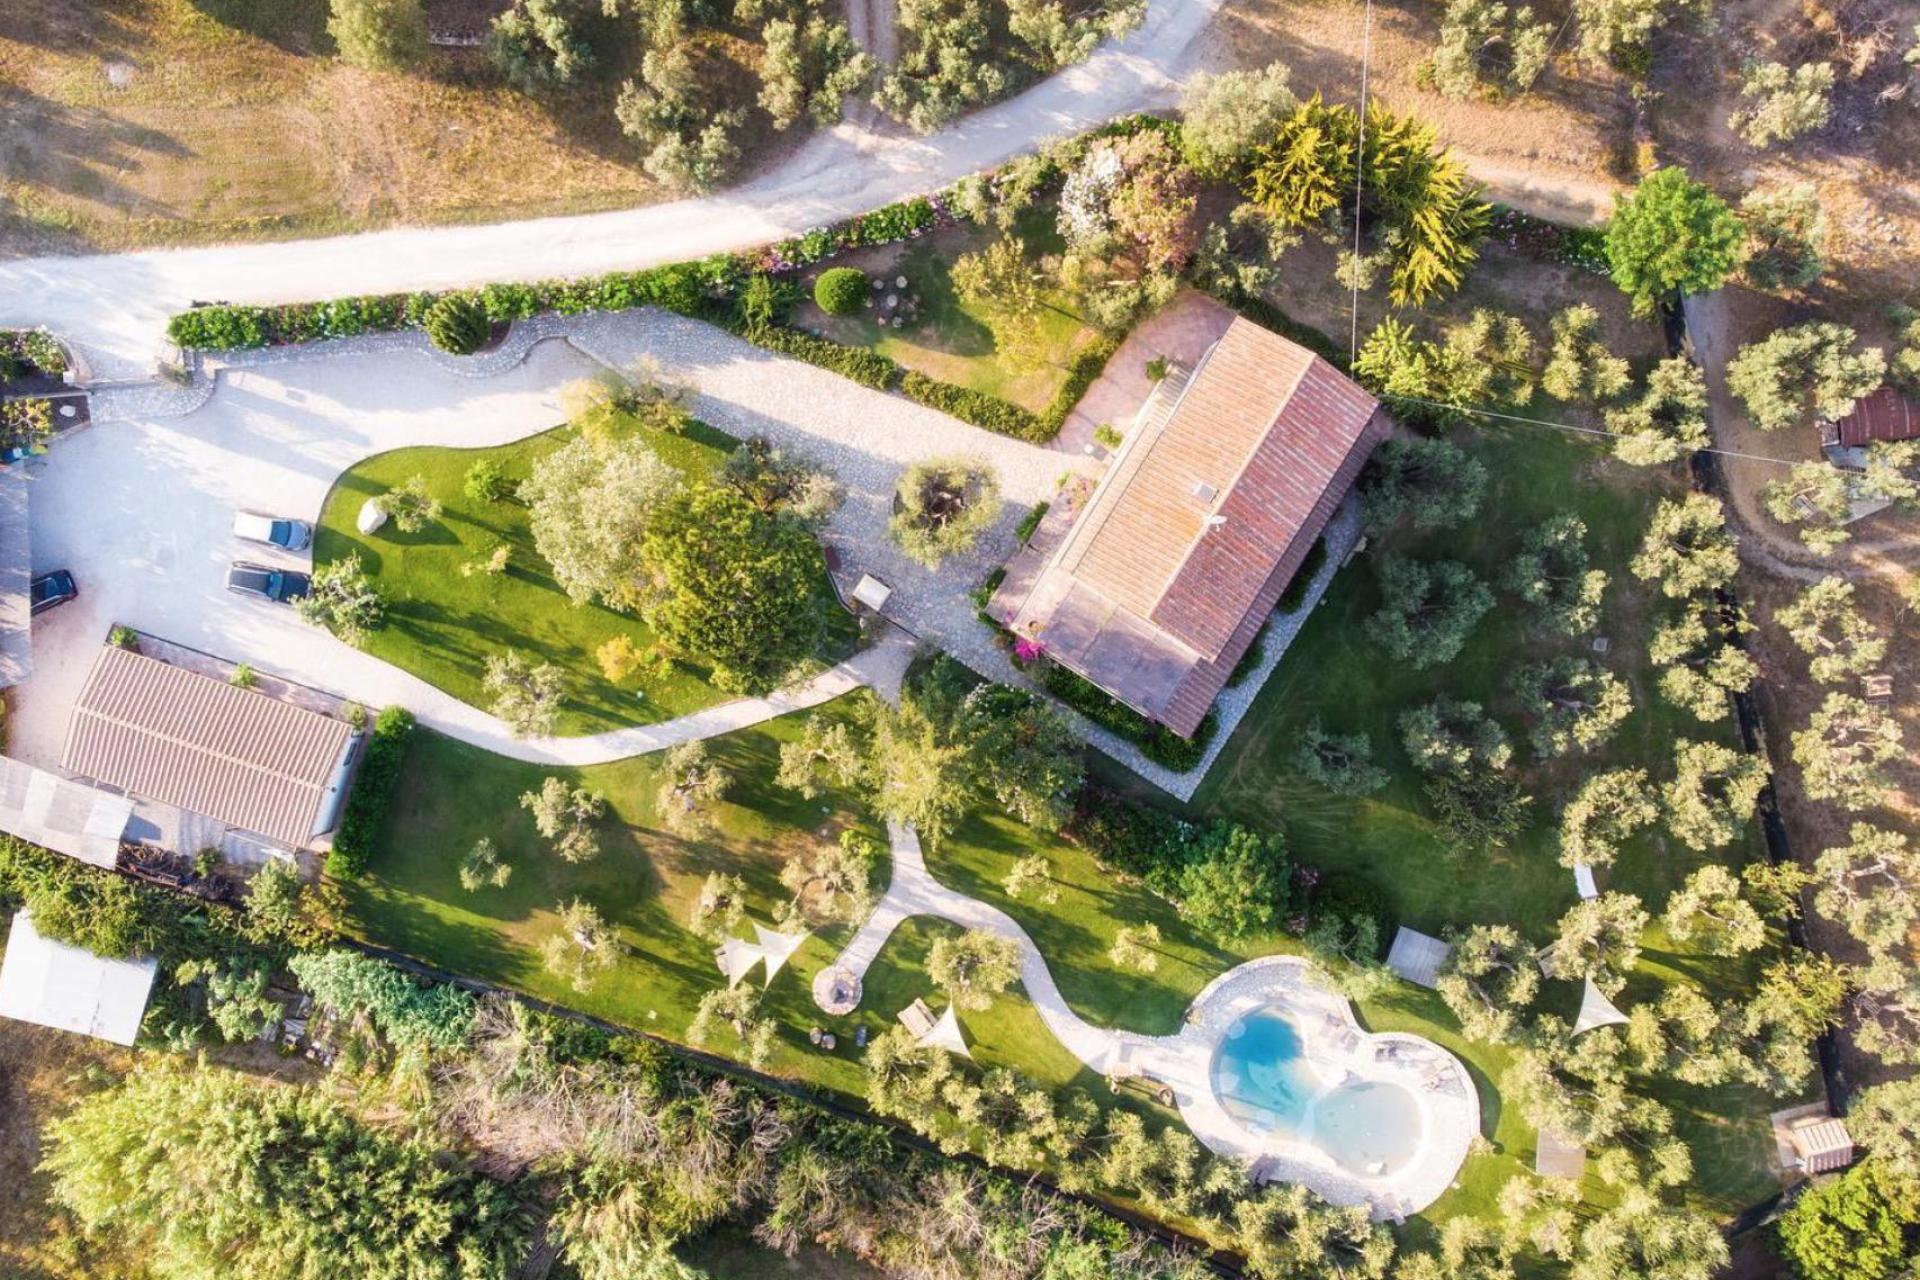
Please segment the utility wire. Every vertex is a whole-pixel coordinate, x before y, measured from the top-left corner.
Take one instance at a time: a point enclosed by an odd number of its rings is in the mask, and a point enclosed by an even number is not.
[[[1390,402],[1420,405],[1468,415],[1549,428],[1582,435],[1618,439],[1616,433],[1599,428],[1588,427],[1436,401],[1419,397],[1394,394],[1387,397]],[[1708,446],[1686,451],[1778,465],[1791,468],[1806,460],[1792,460]]]

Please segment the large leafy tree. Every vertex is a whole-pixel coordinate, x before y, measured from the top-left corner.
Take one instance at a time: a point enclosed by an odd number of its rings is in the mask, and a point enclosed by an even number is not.
[[[1536,754],[1544,758],[1562,755],[1575,750],[1592,750],[1609,739],[1634,708],[1628,684],[1606,669],[1580,656],[1565,655],[1543,663],[1528,664],[1515,672],[1511,687],[1529,721],[1529,736]]]
[[[1760,341],[1743,346],[1727,367],[1727,386],[1743,403],[1753,424],[1767,431],[1835,420],[1849,413],[1860,399],[1877,389],[1886,377],[1886,361],[1881,348],[1853,349],[1857,336],[1851,328],[1832,322],[1815,322],[1776,331]]]
[[[1294,756],[1295,768],[1303,775],[1338,795],[1359,796],[1379,790],[1389,780],[1386,772],[1374,763],[1371,739],[1363,732],[1337,733],[1330,730],[1316,717],[1301,730]]]
[[[799,522],[762,512],[733,490],[695,484],[661,503],[650,519],[642,543],[642,558],[650,575],[642,612],[664,643],[692,661],[711,664],[717,686],[736,692],[763,693],[774,687],[816,649],[824,622],[824,604],[818,591],[823,571],[820,547]]]
[[[1556,313],[1550,321],[1551,343],[1548,360],[1541,374],[1541,387],[1551,396],[1564,402],[1597,403],[1614,399],[1629,388],[1630,376],[1628,361],[1613,354],[1598,335],[1599,315],[1590,304],[1580,303]]]
[[[1218,833],[1210,857],[1187,865],[1180,880],[1179,909],[1183,917],[1213,937],[1229,941],[1238,940],[1271,927],[1288,897],[1290,868],[1279,835],[1263,835],[1237,825]]]
[[[1418,669],[1444,664],[1458,655],[1475,626],[1494,605],[1492,591],[1465,566],[1450,560],[1419,561],[1396,556],[1385,559],[1379,567],[1382,607],[1367,621],[1367,633],[1393,656]]]
[[[1467,98],[1483,87],[1502,93],[1523,93],[1545,69],[1553,41],[1553,23],[1537,20],[1532,6],[1512,7],[1497,0],[1449,0],[1441,21],[1438,40],[1428,67],[1435,88],[1450,98]]]
[[[1505,731],[1478,703],[1443,696],[1402,713],[1397,722],[1404,748],[1415,767],[1426,773],[1448,773],[1464,775],[1484,769],[1500,771],[1512,763],[1512,750]]]
[[[1801,544],[1817,555],[1827,556],[1850,536],[1845,527],[1851,519],[1854,499],[1861,488],[1859,478],[1824,459],[1802,461],[1766,484],[1761,497],[1769,516],[1785,526],[1798,526]]]
[[[611,438],[600,432],[578,436],[537,461],[517,492],[528,506],[535,547],[552,569],[555,580],[575,602],[597,600],[619,610],[636,606],[646,576],[641,547],[653,511],[679,486],[679,476],[639,437]]]
[[[1811,799],[1832,801],[1849,810],[1866,809],[1884,801],[1888,785],[1883,768],[1902,756],[1902,732],[1899,722],[1883,708],[1848,694],[1831,692],[1814,713],[1807,728],[1791,735],[1791,755],[1800,768],[1803,788]]]
[[[771,117],[776,129],[785,129],[805,118],[820,127],[829,127],[839,119],[845,98],[870,82],[878,65],[853,39],[845,23],[832,21],[817,12],[801,21],[780,17],[767,22],[763,29],[762,86],[758,101]]]
[[[1296,107],[1296,100],[1290,88],[1286,65],[1276,62],[1260,69],[1232,71],[1216,75],[1203,72],[1189,78],[1182,94],[1180,144],[1187,163],[1204,178],[1220,179],[1238,176],[1257,147],[1273,137],[1281,120]]]
[[[1742,895],[1742,880],[1723,865],[1712,864],[1696,869],[1668,900],[1662,919],[1671,937],[1684,942],[1698,940],[1703,950],[1716,955],[1735,955],[1754,950],[1766,941],[1766,925],[1755,906]]]
[[[1744,233],[1733,211],[1705,185],[1691,180],[1682,168],[1665,167],[1648,174],[1630,194],[1619,199],[1607,230],[1606,249],[1613,280],[1631,298],[1636,315],[1651,315],[1658,304],[1683,293],[1707,293],[1719,288],[1739,265]]]
[[[1722,504],[1709,494],[1693,492],[1678,500],[1664,500],[1656,510],[1629,570],[1640,579],[1657,581],[1666,596],[1679,599],[1729,586],[1738,571],[1736,540],[1728,530]]]
[[[1848,1124],[1854,1138],[1877,1162],[1906,1177],[1920,1178],[1920,1076],[1883,1082],[1865,1089],[1856,1098],[1848,1114]]]
[[[1838,922],[1873,954],[1897,953],[1920,918],[1920,852],[1905,834],[1857,821],[1851,825],[1848,843],[1824,850],[1814,862],[1815,909]]]
[[[355,1275],[377,1280],[503,1280],[519,1266],[530,1244],[529,1218],[512,1194],[423,1143],[396,1138],[364,1123],[323,1093],[257,1081],[213,1067],[163,1062],[148,1065],[82,1102],[48,1128],[46,1165],[56,1202],[163,1280],[211,1280],[238,1275]]]
[[[327,27],[344,61],[360,67],[375,69],[398,69],[417,63],[428,51],[428,27],[420,0],[331,0]]]
[[[1762,757],[1743,753],[1718,743],[1682,740],[1676,745],[1674,778],[1661,789],[1669,832],[1690,848],[1703,851],[1730,843],[1739,836],[1753,812],[1767,780],[1767,765]]]
[[[1454,942],[1437,980],[1437,989],[1471,1040],[1489,1043],[1512,1041],[1521,1031],[1521,1019],[1537,997],[1541,978],[1537,951],[1515,928],[1505,925],[1475,925]]]
[[[1305,1280],[1334,1273],[1348,1280],[1385,1280],[1396,1248],[1387,1226],[1371,1221],[1365,1205],[1338,1207],[1327,1203],[1299,1183],[1270,1183],[1235,1206],[1232,1238],[1235,1249],[1246,1257],[1251,1272],[1278,1280]]]
[[[1903,1269],[1920,1253],[1920,1179],[1871,1159],[1835,1179],[1810,1186],[1793,1203],[1777,1224],[1780,1248],[1797,1275],[1807,1280],[1890,1280],[1908,1272]]]
[[[1489,480],[1485,465],[1464,450],[1436,437],[1412,437],[1391,439],[1378,449],[1365,467],[1360,486],[1365,517],[1370,528],[1380,532],[1404,520],[1416,529],[1427,531],[1455,527],[1473,518],[1484,498]]]
[[[483,688],[493,699],[490,712],[505,723],[516,737],[540,737],[550,735],[556,727],[560,707],[566,696],[565,673],[555,664],[533,662],[515,650],[488,656],[483,673]]]

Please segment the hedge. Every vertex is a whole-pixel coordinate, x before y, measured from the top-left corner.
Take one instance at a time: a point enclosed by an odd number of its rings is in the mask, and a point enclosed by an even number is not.
[[[742,285],[756,273],[792,272],[849,249],[893,242],[931,228],[949,216],[938,197],[900,202],[767,248],[638,271],[615,272],[573,281],[491,284],[474,293],[491,324],[524,321],[543,314],[573,315],[653,305],[712,322],[759,346],[823,367],[874,389],[899,391],[904,397],[984,429],[1035,443],[1050,442],[1119,343],[1101,338],[1072,358],[1065,383],[1040,415],[991,394],[944,382],[904,368],[888,357],[778,324],[745,326],[735,305]],[[206,306],[179,314],[169,321],[169,338],[182,348],[216,351],[243,350],[422,328],[428,311],[458,291],[345,298],[326,302],[277,306]]]
[[[413,715],[402,707],[392,706],[383,710],[376,720],[355,781],[326,862],[326,873],[338,879],[354,879],[365,870],[396,786],[415,723]]]
[[[1198,766],[1218,729],[1217,715],[1210,711],[1191,739],[1182,738],[1165,726],[1148,719],[1066,667],[1050,661],[1043,666],[1041,682],[1046,691],[1102,727],[1139,747],[1146,759],[1178,773],[1187,773]]]
[[[1057,435],[1075,406],[1101,374],[1120,344],[1118,339],[1102,337],[1077,353],[1069,360],[1067,376],[1046,407],[1038,416],[1036,441],[1050,441]]]

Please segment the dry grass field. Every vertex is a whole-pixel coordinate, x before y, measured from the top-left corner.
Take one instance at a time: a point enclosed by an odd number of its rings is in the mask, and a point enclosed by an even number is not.
[[[612,57],[601,78],[572,93],[533,99],[504,86],[479,49],[436,50],[418,73],[373,73],[342,65],[325,33],[326,0],[7,0],[0,4],[0,255],[63,250],[115,250],[138,246],[346,231],[400,222],[481,221],[639,205],[661,197],[613,118],[612,102],[624,68]],[[708,33],[714,74],[745,77],[743,43]]]

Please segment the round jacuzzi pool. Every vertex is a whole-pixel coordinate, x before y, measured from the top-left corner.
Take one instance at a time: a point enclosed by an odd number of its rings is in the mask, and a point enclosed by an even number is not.
[[[1216,1050],[1211,1073],[1215,1094],[1228,1114],[1255,1135],[1271,1135],[1315,1146],[1350,1173],[1373,1176],[1392,1173],[1404,1166],[1420,1145],[1425,1119],[1414,1095],[1397,1083],[1364,1079],[1342,1068],[1324,1068],[1307,1057],[1297,1025],[1283,1010],[1271,1008],[1252,1013],[1229,1027]]]

